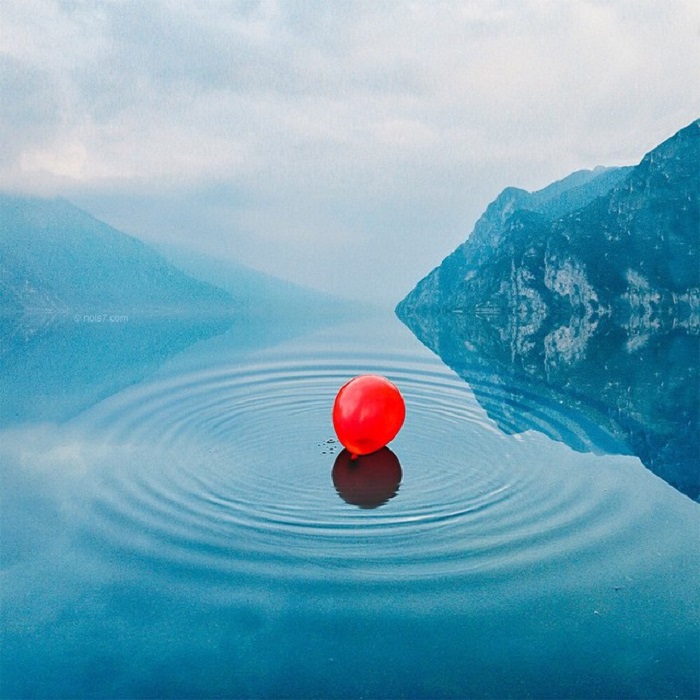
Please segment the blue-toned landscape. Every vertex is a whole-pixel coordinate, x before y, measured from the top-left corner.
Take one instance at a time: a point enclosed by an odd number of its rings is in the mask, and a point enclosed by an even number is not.
[[[691,107],[700,87],[675,66],[697,54],[691,4],[651,2],[647,8],[574,0],[544,8],[538,3],[347,3],[65,3],[0,3],[0,83],[3,87],[0,128],[8,147],[0,171],[0,698],[63,698],[692,699],[700,692],[700,122]],[[330,413],[339,388],[364,373],[387,376],[406,399],[406,422],[389,446],[354,460],[335,435]],[[503,80],[517,55],[518,80]]]

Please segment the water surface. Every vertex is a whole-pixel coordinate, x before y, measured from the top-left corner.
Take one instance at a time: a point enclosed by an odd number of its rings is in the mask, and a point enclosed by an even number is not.
[[[2,695],[6,697],[281,697],[530,698],[693,697],[698,693],[699,528],[698,505],[647,470],[614,433],[574,406],[528,397],[528,408],[543,428],[510,434],[488,415],[468,384],[417,341],[392,315],[312,328],[309,323],[278,327],[233,324],[227,331],[179,330],[124,372],[123,349],[109,326],[96,341],[70,327],[55,331],[66,343],[46,342],[23,371],[59,382],[70,365],[79,381],[81,359],[95,391],[66,388],[64,399],[43,382],[24,382],[1,375],[15,411],[3,413],[0,453],[3,486]],[[373,504],[356,504],[338,479],[342,456],[329,420],[335,391],[349,378],[364,371],[385,374],[401,388],[407,403],[406,425],[390,447],[399,467],[397,483]],[[488,393],[492,406],[506,391],[493,384]],[[95,347],[102,347],[102,374],[95,372]],[[52,412],[26,409],[41,404],[42,390]],[[568,445],[563,435],[583,435],[580,445]]]

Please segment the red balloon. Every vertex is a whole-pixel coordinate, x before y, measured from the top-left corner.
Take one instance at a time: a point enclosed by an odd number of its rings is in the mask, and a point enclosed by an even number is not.
[[[340,442],[353,455],[362,455],[374,452],[382,448],[397,435],[405,419],[405,403],[398,388],[386,378],[376,375],[361,375],[350,380],[339,390],[334,403],[332,417],[334,428]]]

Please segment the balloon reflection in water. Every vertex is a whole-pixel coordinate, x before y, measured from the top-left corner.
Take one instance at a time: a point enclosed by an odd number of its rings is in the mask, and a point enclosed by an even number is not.
[[[398,491],[402,476],[402,471],[398,458],[387,446],[375,452],[354,457],[346,448],[339,454],[335,461],[332,472],[333,483],[340,497],[348,503],[366,509],[379,507],[395,496]]]

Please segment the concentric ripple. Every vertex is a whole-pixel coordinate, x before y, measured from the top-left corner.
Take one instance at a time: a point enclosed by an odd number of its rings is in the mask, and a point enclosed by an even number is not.
[[[603,472],[605,479],[590,477],[597,458],[572,452],[569,448],[538,434],[505,435],[486,414],[467,385],[435,359],[399,354],[334,354],[326,352],[276,356],[243,365],[225,365],[141,384],[106,401],[80,419],[74,428],[100,445],[93,490],[76,508],[79,535],[87,546],[132,568],[147,569],[153,577],[177,580],[194,576],[213,584],[239,574],[278,580],[415,580],[463,575],[476,571],[511,573],[537,564],[560,562],[589,549],[605,547],[609,557],[622,545],[621,535],[640,519],[641,502],[620,507],[616,489],[608,489],[616,471]],[[384,374],[399,386],[406,399],[408,419],[391,447],[401,464],[403,479],[396,496],[377,509],[358,508],[339,498],[330,475],[336,456],[318,447],[331,437],[330,409],[336,392],[351,376],[364,372]],[[559,421],[576,431],[576,415],[556,415],[551,405],[542,409],[542,420]],[[498,386],[489,387],[491,401],[498,401]]]

